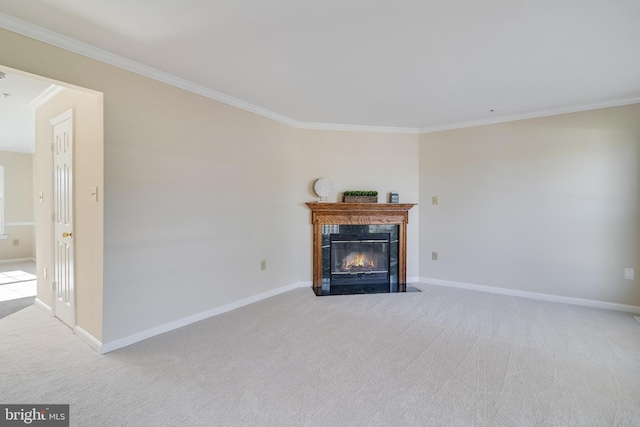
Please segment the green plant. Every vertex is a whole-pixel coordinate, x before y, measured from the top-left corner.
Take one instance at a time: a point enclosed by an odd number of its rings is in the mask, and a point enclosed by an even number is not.
[[[375,191],[344,191],[344,196],[377,196],[379,192]]]

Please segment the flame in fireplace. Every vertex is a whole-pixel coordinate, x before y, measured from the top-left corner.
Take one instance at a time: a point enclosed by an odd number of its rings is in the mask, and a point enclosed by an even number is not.
[[[344,264],[343,270],[348,271],[365,271],[376,268],[374,262],[367,259],[364,254],[358,252],[353,259],[347,261],[347,257],[343,262],[343,266]]]

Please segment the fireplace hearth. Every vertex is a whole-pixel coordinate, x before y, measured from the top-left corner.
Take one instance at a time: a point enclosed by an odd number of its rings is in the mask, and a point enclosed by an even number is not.
[[[313,290],[316,296],[345,295],[368,294],[389,293],[420,292],[420,290],[408,284],[391,284],[370,284],[360,285],[356,284],[346,285],[338,285],[318,287],[314,287]]]

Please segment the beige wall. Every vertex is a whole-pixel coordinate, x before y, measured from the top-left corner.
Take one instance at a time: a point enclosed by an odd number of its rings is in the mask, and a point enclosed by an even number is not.
[[[0,240],[0,260],[35,258],[34,231],[34,215],[33,211],[34,195],[34,154],[5,151],[0,151],[0,166],[4,166],[5,192],[5,232],[8,236],[7,239]],[[12,245],[14,238],[19,240],[19,246]]]
[[[295,157],[295,130],[290,127],[173,87],[114,69],[112,76],[122,86],[105,89],[105,181],[106,185],[105,232],[105,339],[123,337],[172,321],[200,313],[297,281],[297,267],[290,262],[297,250],[290,224],[295,222],[291,193],[298,183],[291,170]],[[267,259],[267,271],[260,271],[260,259]]]
[[[396,189],[408,197],[417,194],[417,136],[304,131],[153,81],[129,74],[123,76],[122,83],[132,79],[134,84],[122,87],[122,97],[113,89],[105,92],[105,120],[120,123],[118,127],[107,127],[105,152],[107,190],[106,221],[106,263],[120,268],[106,268],[105,276],[105,307],[117,307],[115,323],[124,336],[133,332],[132,326],[150,327],[229,304],[241,299],[298,282],[311,280],[311,234],[310,213],[304,203],[315,199],[309,188],[316,178],[325,176],[335,181],[337,189],[350,185],[364,185],[384,191]],[[382,178],[378,171],[365,168],[367,163],[384,167],[398,175],[388,179]],[[353,162],[362,164],[352,169],[351,162],[334,164],[338,152],[353,154]],[[260,271],[260,260],[267,260],[267,271]]]
[[[640,306],[640,275],[633,281],[623,280],[623,268],[640,266],[640,105],[628,106],[421,135],[420,151],[421,251],[420,273],[423,277]],[[440,204],[436,206],[429,203],[433,195],[439,196]],[[431,261],[431,251],[439,251],[439,261]]]
[[[303,267],[304,276],[307,280],[311,273],[311,242],[312,236],[309,210],[305,202],[318,200],[312,188],[315,180],[322,177],[328,178],[332,182],[333,192],[327,199],[332,202],[341,201],[342,192],[348,190],[378,190],[380,202],[388,202],[390,192],[398,192],[401,203],[418,203],[419,135],[413,135],[308,130],[301,130],[297,147],[299,151],[296,173],[299,184],[296,195],[298,217],[302,220],[298,227],[302,258],[298,261]],[[409,213],[407,252],[407,277],[419,277],[418,241],[419,219],[419,206],[414,206]]]
[[[104,93],[104,269],[102,342],[107,343],[294,283],[311,280],[311,235],[310,214],[304,203],[315,199],[309,187],[320,175],[332,179],[338,190],[363,186],[385,192],[398,190],[403,201],[417,201],[418,136],[304,131],[6,31],[0,30],[0,55],[3,65]],[[362,165],[354,171],[350,162],[321,167],[322,163],[335,159],[346,150]],[[378,170],[364,171],[367,162],[390,172],[388,178]],[[418,216],[412,213],[412,236],[417,234]],[[411,260],[410,275],[417,274],[417,259]],[[259,271],[262,259],[267,260],[267,271]],[[417,253],[417,240],[410,238],[410,243]]]
[[[95,299],[86,305],[93,311],[102,296],[102,342],[108,343],[297,282],[311,280],[311,227],[305,202],[313,200],[312,182],[321,176],[332,179],[335,189],[332,200],[346,189],[377,189],[385,200],[389,191],[398,191],[402,202],[424,202],[410,212],[408,276],[431,277],[640,305],[635,283],[620,280],[622,268],[638,261],[637,198],[637,130],[632,124],[638,113],[632,107],[500,125],[420,136],[301,130],[4,30],[0,30],[0,57],[6,66],[104,93],[104,273],[90,266],[100,258],[99,251],[89,253],[83,262],[94,281]],[[427,256],[433,249],[441,252],[441,261],[434,265]],[[102,246],[99,231],[86,244]],[[442,202],[437,208],[427,203],[437,193]],[[92,151],[90,165],[99,163],[99,153]],[[262,259],[267,260],[267,271],[259,271]],[[100,318],[98,310],[87,315]]]
[[[102,164],[103,142],[103,127],[102,95],[65,88],[51,99],[36,109],[36,194],[43,193],[42,202],[37,201],[35,211],[38,232],[36,237],[37,253],[38,298],[46,304],[52,306],[51,283],[52,274],[44,275],[44,269],[52,272],[52,229],[51,214],[52,210],[51,177],[52,153],[50,149],[52,128],[49,121],[72,108],[74,117],[74,223],[73,227],[75,250],[76,324],[97,339],[102,340],[103,210],[103,168]],[[94,202],[90,195],[90,187],[98,187],[98,201]]]

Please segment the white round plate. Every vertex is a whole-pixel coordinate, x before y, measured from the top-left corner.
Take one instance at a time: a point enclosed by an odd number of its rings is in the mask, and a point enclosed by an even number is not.
[[[331,182],[327,179],[325,178],[321,178],[317,180],[316,181],[314,185],[314,190],[317,195],[322,198],[326,198],[331,192],[332,188]]]

